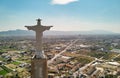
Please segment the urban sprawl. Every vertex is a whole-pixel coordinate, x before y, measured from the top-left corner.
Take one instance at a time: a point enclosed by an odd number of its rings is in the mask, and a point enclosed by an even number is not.
[[[120,35],[72,35],[68,36],[62,35],[60,36],[45,36],[43,39],[43,49],[47,58],[48,62],[48,78],[120,78]],[[30,78],[31,74],[31,59],[33,58],[35,51],[35,41],[34,37],[27,36],[25,37],[21,36],[16,37],[15,36],[11,37],[0,37],[0,78]]]

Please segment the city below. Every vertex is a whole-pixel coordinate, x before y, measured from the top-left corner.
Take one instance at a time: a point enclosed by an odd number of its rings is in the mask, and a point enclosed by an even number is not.
[[[43,41],[43,49],[47,58],[48,62],[48,78],[120,78],[120,35],[58,35],[59,36],[55,35],[51,36],[44,36]],[[0,78],[30,78],[31,76],[31,60],[34,55],[35,51],[35,38],[32,36],[11,36],[2,37],[1,35],[0,40]]]

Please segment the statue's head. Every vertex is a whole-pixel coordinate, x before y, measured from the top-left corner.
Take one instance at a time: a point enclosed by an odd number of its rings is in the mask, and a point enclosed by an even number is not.
[[[41,25],[41,23],[42,19],[39,18],[35,20],[37,20],[37,25]]]
[[[39,18],[35,20],[40,21],[43,20]]]

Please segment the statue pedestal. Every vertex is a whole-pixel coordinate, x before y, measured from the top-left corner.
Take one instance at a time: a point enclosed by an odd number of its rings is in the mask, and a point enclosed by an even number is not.
[[[31,60],[31,68],[32,66],[31,73],[31,78],[48,78],[48,74],[47,65],[47,59],[37,59],[35,58]]]

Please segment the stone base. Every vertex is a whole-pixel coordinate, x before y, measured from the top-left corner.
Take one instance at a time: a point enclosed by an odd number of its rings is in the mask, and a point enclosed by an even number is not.
[[[31,68],[32,66],[31,73],[31,78],[48,78],[48,74],[47,65],[47,59],[37,59],[35,58],[31,60]]]

